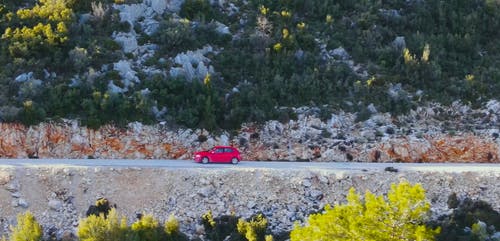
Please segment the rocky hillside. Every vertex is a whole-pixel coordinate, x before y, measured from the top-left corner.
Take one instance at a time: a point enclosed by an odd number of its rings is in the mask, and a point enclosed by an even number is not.
[[[437,1],[350,1],[198,0],[5,0],[0,6],[0,120],[30,125],[64,119],[77,119],[81,125],[97,129],[108,124],[124,126],[136,121],[147,124],[165,123],[185,128],[215,130],[240,130],[244,123],[264,123],[271,120],[279,120],[283,123],[298,119],[294,110],[303,106],[318,108],[324,123],[333,114],[345,112],[348,120],[354,112],[356,120],[366,121],[373,112],[390,113],[393,118],[436,102],[449,107],[455,100],[480,109],[500,91],[498,66],[500,62],[498,43],[500,36],[500,8],[498,1]]]

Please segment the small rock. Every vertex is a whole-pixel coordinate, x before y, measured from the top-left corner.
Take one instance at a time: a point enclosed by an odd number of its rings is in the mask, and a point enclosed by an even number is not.
[[[73,171],[69,170],[71,169],[65,168],[64,167],[63,172],[66,176],[73,176],[74,175]]]
[[[19,199],[18,200],[18,206],[25,208],[27,208],[29,205],[27,201],[21,198]]]
[[[213,188],[207,187],[203,187],[205,188],[201,188],[197,193],[199,195],[203,197],[208,197],[212,195],[215,191]]]
[[[347,51],[342,47],[340,47],[335,49],[329,52],[331,52],[330,54],[336,59],[343,60],[347,60],[351,58]]]
[[[59,200],[57,200],[53,199],[48,202],[49,209],[50,208],[52,210],[57,211],[61,210],[62,206],[63,206],[61,201]]]
[[[15,78],[15,81],[18,82],[25,82],[33,78],[33,72],[28,72],[30,73],[25,73],[20,75]]]
[[[205,230],[203,225],[197,224],[196,223],[195,230],[196,234],[200,235],[205,233]]]
[[[309,194],[311,198],[315,199],[316,200],[321,200],[323,197],[323,193],[319,190],[311,190]]]
[[[310,180],[309,179],[305,179],[302,181],[302,185],[305,187],[310,187],[312,184]]]
[[[14,198],[18,198],[22,195],[18,192],[14,192],[10,194],[12,195],[11,196]]]
[[[324,176],[319,176],[318,178],[320,182],[320,183],[324,184],[328,184],[328,178]]]
[[[17,182],[13,182],[9,183],[6,187],[6,190],[12,192],[12,193],[17,192],[20,188],[20,184]]]
[[[253,201],[249,201],[247,204],[247,208],[250,209],[252,209],[256,207],[256,203]]]
[[[492,240],[500,240],[500,232],[495,232],[491,237]]]

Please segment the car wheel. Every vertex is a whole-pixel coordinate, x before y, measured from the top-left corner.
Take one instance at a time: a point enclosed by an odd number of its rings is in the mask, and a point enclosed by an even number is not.
[[[203,157],[202,159],[202,163],[205,164],[209,163],[209,161],[208,157]]]
[[[231,161],[232,164],[238,164],[239,160],[236,158],[232,158]]]

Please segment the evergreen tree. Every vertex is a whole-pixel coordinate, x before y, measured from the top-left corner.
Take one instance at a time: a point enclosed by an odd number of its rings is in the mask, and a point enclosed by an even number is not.
[[[432,229],[426,226],[425,223],[431,205],[425,200],[425,191],[419,183],[413,186],[406,182],[402,182],[397,185],[393,184],[386,198],[366,192],[363,201],[353,188],[351,188],[347,197],[347,203],[343,205],[337,205],[332,208],[327,206],[324,213],[314,214],[309,216],[307,225],[301,227],[297,222],[291,233],[291,241],[346,240],[401,241],[401,240],[412,241],[427,241],[434,240],[435,236],[439,233],[440,229]]]

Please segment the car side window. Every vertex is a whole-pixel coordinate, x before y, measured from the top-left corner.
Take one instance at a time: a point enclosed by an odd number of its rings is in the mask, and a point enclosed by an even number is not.
[[[233,149],[229,148],[225,148],[225,152],[228,153],[232,153],[233,151]]]
[[[224,151],[224,149],[222,148],[218,148],[220,149],[216,149],[215,152],[216,153],[223,153]]]

